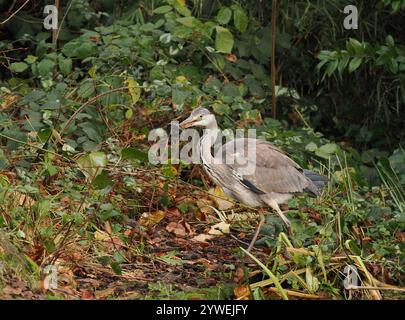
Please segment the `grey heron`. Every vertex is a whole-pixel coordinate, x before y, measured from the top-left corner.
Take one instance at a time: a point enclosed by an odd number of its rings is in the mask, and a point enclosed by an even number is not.
[[[204,128],[203,136],[199,139],[200,157],[202,166],[214,183],[220,187],[226,195],[250,207],[263,207],[268,206],[275,210],[286,225],[289,231],[291,227],[290,222],[281,210],[279,204],[285,203],[296,193],[308,192],[316,196],[320,194],[320,189],[327,179],[309,170],[305,170],[280,150],[267,141],[251,138],[237,138],[223,145],[221,149],[213,157],[211,149],[219,134],[216,118],[210,111],[203,107],[199,107],[192,111],[191,115],[180,124],[180,128],[199,127]],[[261,213],[260,222],[248,250],[253,247],[264,221],[264,217]],[[248,165],[253,166],[254,170],[246,170]]]

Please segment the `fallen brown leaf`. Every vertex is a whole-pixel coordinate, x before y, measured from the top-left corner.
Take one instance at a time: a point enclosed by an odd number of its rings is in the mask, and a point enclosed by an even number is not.
[[[232,54],[228,54],[224,57],[229,61],[232,62],[236,62],[237,60],[237,59],[236,55]]]
[[[173,233],[177,236],[180,237],[184,237],[187,235],[185,227],[181,224],[176,222],[171,222],[166,226],[166,230],[169,232]]]
[[[145,212],[145,213],[142,214],[139,220],[139,224],[146,228],[150,228],[154,226],[160,222],[165,216],[165,212],[161,210],[158,210],[158,211],[150,213]]]
[[[171,222],[166,226],[166,230],[173,233],[177,236],[180,237],[184,237],[187,235],[192,235],[195,233],[194,231],[188,223],[183,220],[179,222]]]
[[[237,287],[234,289],[234,293],[237,299],[242,300],[248,300],[250,296],[250,291],[248,286],[246,285],[242,285],[244,286]]]
[[[214,236],[209,234],[200,234],[196,236],[191,239],[193,241],[203,242],[206,243],[208,239],[209,240],[210,240],[214,238]]]
[[[92,290],[90,289],[80,289],[81,294],[81,298],[85,300],[89,300],[94,299],[94,294]]]
[[[233,278],[234,282],[238,283],[242,282],[242,281],[244,278],[244,272],[242,268],[239,267],[235,270]]]

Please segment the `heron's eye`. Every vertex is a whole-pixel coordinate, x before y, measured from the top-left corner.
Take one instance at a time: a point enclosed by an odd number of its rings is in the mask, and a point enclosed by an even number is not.
[[[199,115],[199,119],[203,119],[203,115]]]

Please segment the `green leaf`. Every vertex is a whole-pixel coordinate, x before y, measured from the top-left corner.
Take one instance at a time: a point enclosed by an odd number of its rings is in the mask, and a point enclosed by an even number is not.
[[[108,162],[106,154],[102,152],[92,152],[88,154],[80,157],[76,161],[79,167],[88,180],[94,179],[97,175],[101,173],[102,169],[106,166]]]
[[[148,154],[136,148],[125,148],[121,150],[121,155],[124,160],[139,160],[146,163],[148,162]]]
[[[69,75],[71,73],[72,69],[72,59],[68,58],[64,58],[66,59],[60,59],[59,62],[59,69],[61,73],[65,76]]]
[[[29,55],[23,60],[30,64],[35,63],[37,61],[37,57],[32,55]]]
[[[94,179],[94,180],[92,184],[96,189],[104,189],[108,187],[110,187],[114,184],[111,178],[103,171]]]
[[[327,67],[326,70],[326,74],[329,76],[331,76],[338,66],[339,61],[338,60],[334,60],[329,62]]]
[[[217,51],[224,53],[231,53],[234,43],[234,39],[232,33],[227,29],[223,27],[217,25],[216,29],[216,33],[215,46]]]
[[[354,57],[351,61],[349,65],[349,69],[348,67],[349,73],[350,73],[354,71],[360,66],[362,62],[362,58],[358,57]]]
[[[183,17],[175,19],[180,23],[190,28],[192,28],[194,25],[196,21],[196,18],[192,17],[193,16],[189,16],[187,17]]]
[[[97,51],[97,46],[95,43],[91,42],[85,42],[78,47],[76,51],[76,54],[79,59],[83,59],[92,55]]]
[[[338,71],[340,75],[342,75],[344,70],[346,67],[349,61],[350,57],[348,56],[344,56],[339,62],[338,67]]]
[[[28,65],[26,63],[22,62],[15,62],[10,65],[10,71],[15,72],[21,72],[25,71],[28,67]]]
[[[279,293],[284,300],[288,300],[288,296],[285,291],[281,285],[279,280],[276,275],[271,272],[271,270],[258,259],[249,252],[246,250],[242,248],[239,248],[253,260],[264,270],[271,280],[272,282],[275,286],[278,289]]]
[[[320,151],[328,154],[333,154],[335,153],[337,149],[337,145],[334,143],[329,143],[324,145],[319,148]]]
[[[82,98],[84,99],[90,97],[95,91],[95,89],[93,81],[86,81],[80,86],[77,92],[77,95]]]
[[[175,266],[178,265],[183,265],[184,263],[182,259],[178,257],[177,258],[177,253],[174,251],[170,251],[172,252],[169,252],[165,255],[159,257],[158,259],[166,263],[166,264]]]
[[[390,35],[389,34],[386,38],[386,42],[389,46],[393,47],[395,46],[395,42],[392,36]]]
[[[355,255],[360,256],[361,254],[361,250],[358,246],[355,241],[349,239],[345,241],[345,247],[349,250]]]
[[[169,164],[164,164],[162,170],[162,174],[166,177],[170,179],[172,179],[178,176],[178,172],[176,168],[173,166]]]
[[[228,24],[232,17],[232,12],[230,8],[223,6],[219,11],[216,17],[217,22],[223,25]]]
[[[48,59],[43,59],[37,64],[37,68],[39,75],[44,76],[50,75],[54,66],[54,62],[52,60]]]
[[[185,6],[187,5],[180,4],[176,4],[175,7],[176,11],[182,15],[183,16],[187,17],[192,16],[192,12]]]
[[[129,120],[130,119],[133,117],[133,109],[127,109],[125,113],[125,118]]]
[[[317,145],[313,142],[308,143],[305,147],[305,150],[312,152],[313,152],[318,149]]]
[[[110,265],[113,270],[116,274],[121,275],[122,273],[122,269],[119,263],[117,262],[112,262]]]
[[[163,6],[161,6],[157,8],[153,11],[156,14],[163,14],[168,12],[172,10],[172,7],[167,5]]]
[[[101,142],[100,135],[94,128],[92,124],[88,122],[84,122],[86,123],[80,124],[80,126],[86,134],[89,139],[97,143]]]
[[[177,106],[182,106],[186,100],[189,94],[189,92],[187,92],[178,88],[173,88],[172,91],[172,97],[173,103]]]
[[[248,22],[249,21],[248,17],[243,9],[239,6],[235,6],[234,9],[234,24],[237,30],[243,33],[247,30]]]
[[[327,159],[336,152],[337,148],[337,145],[333,143],[329,143],[322,146],[315,150],[315,154],[320,157],[326,159]]]
[[[62,52],[65,56],[70,57],[76,57],[80,59],[83,59],[92,55],[97,51],[97,45],[94,43],[90,41],[82,42],[79,40],[75,39],[65,44],[62,50]]]

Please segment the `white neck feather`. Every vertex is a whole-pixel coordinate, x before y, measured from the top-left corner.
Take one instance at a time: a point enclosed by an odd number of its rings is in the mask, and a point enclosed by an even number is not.
[[[213,164],[214,162],[214,158],[211,153],[211,148],[214,144],[215,143],[219,133],[219,130],[216,122],[213,122],[210,126],[204,129],[204,133],[203,136],[200,141],[201,145],[200,151],[201,155],[202,162],[204,163]]]

